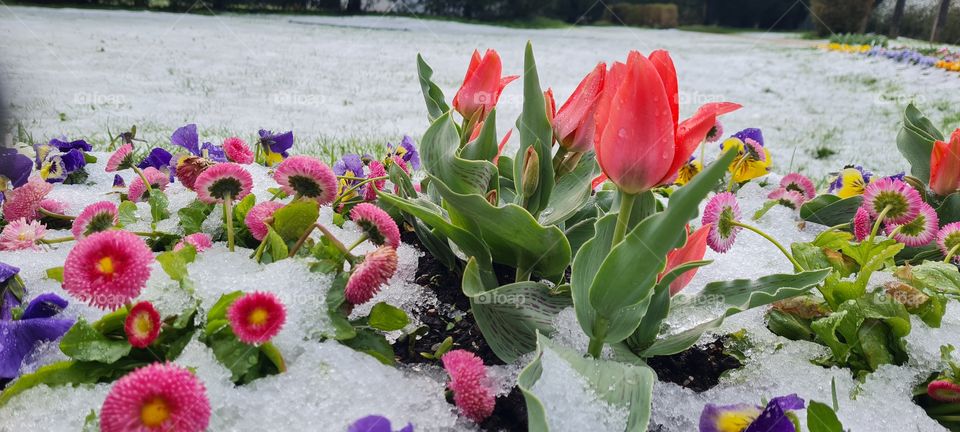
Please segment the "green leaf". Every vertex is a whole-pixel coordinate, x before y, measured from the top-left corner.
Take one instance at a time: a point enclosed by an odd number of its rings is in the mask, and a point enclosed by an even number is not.
[[[905,110],[903,120],[903,126],[897,136],[897,146],[901,153],[911,166],[911,175],[924,181],[930,178],[930,159],[934,141],[943,140],[943,136],[931,122],[911,103]]]
[[[596,161],[595,154],[591,152],[586,154],[582,157],[578,166],[570,173],[562,177],[551,194],[549,203],[540,214],[539,220],[542,225],[551,225],[560,223],[567,220],[588,203],[593,193],[591,181],[599,174],[600,168]]]
[[[393,365],[395,361],[393,348],[387,341],[383,335],[367,329],[358,329],[356,337],[342,341],[343,344],[357,351],[365,353],[375,358],[382,363],[386,365]]]
[[[80,316],[74,325],[62,338],[60,344],[61,351],[72,359],[82,361],[93,361],[110,364],[129,354],[132,347],[125,339],[111,339],[97,331]]]
[[[714,262],[709,260],[686,262],[673,269],[661,278],[655,287],[648,308],[635,332],[627,340],[628,345],[636,352],[641,352],[654,343],[661,329],[661,325],[668,315],[671,301],[670,284],[684,273]]]
[[[198,200],[194,200],[193,202],[178,210],[179,224],[185,235],[189,235],[202,231],[202,224],[213,210],[216,205],[204,203]],[[122,208],[123,203],[120,204]]]
[[[699,204],[723,176],[728,166],[735,156],[735,152],[726,152],[715,162],[706,168],[690,182],[673,193],[666,209],[645,219],[626,236],[624,240],[611,249],[593,278],[589,291],[589,302],[599,317],[608,320],[613,326],[620,310],[640,304],[652,294],[658,275],[665,266],[667,253],[681,244],[686,237],[686,223],[697,216]],[[625,334],[606,334],[605,341],[618,342],[633,333],[632,329]],[[637,320],[624,328],[639,325],[640,316],[633,314],[626,319]]]
[[[126,364],[122,365],[105,365],[100,363],[86,362],[78,362],[69,360],[54,363],[44,366],[29,374],[22,375],[5,388],[0,396],[0,406],[5,405],[14,397],[32,388],[42,385],[53,387],[68,385],[87,384],[97,383],[108,378],[117,377],[133,369],[135,365]]]
[[[138,221],[137,210],[136,204],[130,201],[122,201],[118,207],[118,222],[121,227],[125,227],[134,224]]]
[[[497,356],[507,363],[513,362],[518,357],[535,349],[538,332],[549,333],[553,331],[552,322],[558,313],[572,304],[568,297],[560,295],[553,295],[547,285],[539,282],[526,281],[506,285],[492,289],[485,285],[480,275],[476,260],[471,258],[464,271],[463,282],[463,291],[470,298],[471,309],[485,339]]]
[[[207,313],[207,323],[219,320],[227,320],[227,311],[229,307],[233,302],[244,294],[242,291],[236,291],[222,295],[214,305],[210,309]]]
[[[813,341],[814,335],[813,331],[810,326],[811,321],[774,309],[767,311],[767,326],[773,333],[791,340],[802,340]]]
[[[960,221],[960,193],[954,193],[945,197],[936,211],[941,225],[942,226],[954,222]]]
[[[905,282],[913,284],[918,288],[925,288],[937,293],[943,293],[955,296],[960,296],[960,273],[955,265],[938,261],[927,261],[920,265],[911,268],[909,274],[909,278],[905,278]]]
[[[203,340],[210,347],[218,361],[231,372],[231,380],[235,382],[243,382],[246,375],[258,366],[260,351],[258,347],[241,342],[234,334],[229,324],[222,320],[210,323],[215,323],[219,324],[216,329],[206,335]],[[247,382],[252,381],[250,378]]]
[[[520,206],[509,204],[499,207],[493,206],[480,195],[463,195],[449,189],[445,184],[434,179],[433,186],[439,191],[449,208],[455,208],[460,219],[455,221],[456,225],[477,235],[481,238],[496,262],[516,268],[525,269],[551,280],[560,280],[570,262],[571,253],[569,244],[562,230],[555,226],[546,227],[539,224],[529,212]],[[447,236],[462,246],[454,236]],[[469,255],[469,251],[463,250]]]
[[[87,416],[85,417],[83,426],[80,432],[100,432],[101,429],[100,426],[99,418],[95,410],[91,410]]]
[[[295,242],[315,223],[319,217],[319,208],[318,203],[314,200],[298,200],[276,210],[272,217],[274,218],[273,227],[278,235],[286,242]],[[277,260],[278,256],[274,255],[274,260]]]
[[[803,204],[800,209],[800,215],[803,220],[826,226],[833,226],[850,222],[853,218],[857,210],[861,205],[863,200],[862,196],[856,196],[842,199],[835,195],[829,194],[823,194]]]
[[[481,161],[493,161],[499,151],[499,146],[496,129],[496,109],[494,108],[487,116],[483,123],[480,133],[475,140],[468,142],[460,151],[459,155],[462,159]]]
[[[392,331],[401,330],[409,324],[409,319],[406,313],[401,309],[395,307],[384,302],[380,302],[373,306],[369,315],[368,322],[369,326],[384,331]]]
[[[565,362],[583,378],[589,390],[593,391],[599,399],[617,408],[629,411],[625,431],[646,431],[650,416],[653,384],[656,379],[655,374],[649,367],[607,360],[597,360],[584,357],[578,353],[554,343],[542,335],[538,335],[537,350],[533,361],[525,367],[518,377],[518,385],[526,401],[528,414],[529,432],[545,432],[549,430],[546,408],[541,400],[532,390],[544,372],[543,355],[548,351]]]
[[[288,257],[289,251],[286,243],[282,237],[272,228],[268,226],[264,256],[270,255],[270,261],[264,260],[266,263],[279,261]]]
[[[417,62],[418,76],[428,113],[428,117],[431,122],[450,110],[449,106],[446,104],[444,96],[441,89],[431,80],[433,74],[433,70],[424,60],[420,54],[417,54]]]
[[[157,255],[156,259],[160,264],[165,273],[173,280],[180,281],[189,276],[187,266],[188,264],[193,262],[196,256],[196,249],[191,245],[186,245],[178,251],[169,251]]]
[[[345,287],[349,278],[349,274],[341,272],[335,278],[331,286],[326,295],[326,302],[327,314],[334,330],[333,334],[323,334],[324,337],[332,338],[338,340],[346,340],[356,337],[357,333],[356,330],[347,318],[347,314],[342,307],[346,301],[345,296]]]
[[[840,364],[846,364],[848,358],[850,354],[851,346],[839,339],[838,332],[846,340],[856,340],[856,332],[863,320],[862,316],[851,315],[848,310],[843,310],[834,313],[828,316],[817,320],[812,323],[811,328],[818,337],[819,341],[826,345],[831,351],[833,359]]]
[[[810,401],[807,411],[807,424],[810,432],[844,432],[843,427],[834,411],[828,405],[815,401]]]
[[[460,150],[460,136],[453,121],[451,113],[446,113],[441,116],[428,128],[420,142],[420,156],[424,167],[429,174],[443,182],[451,189],[459,193],[485,195],[491,188],[491,182],[497,181],[497,168],[491,162],[484,160],[470,160],[461,158],[458,154]]]
[[[528,42],[525,49],[523,81],[523,108],[521,114],[516,123],[520,143],[514,160],[513,177],[517,194],[516,203],[521,204],[536,218],[548,205],[554,185],[554,172],[552,160],[553,130],[547,116],[544,95],[541,87],[536,64],[533,52],[532,43]],[[534,193],[523,202],[519,202],[523,197],[522,177],[525,156],[530,146],[535,147],[539,160],[539,176],[538,185]]]
[[[151,211],[152,220],[155,224],[170,217],[170,213],[168,209],[169,205],[169,201],[167,195],[161,190],[155,187],[150,193],[148,201]]]
[[[47,278],[63,283],[63,277],[64,269],[63,265],[58,267],[54,267],[47,269],[45,273]]]

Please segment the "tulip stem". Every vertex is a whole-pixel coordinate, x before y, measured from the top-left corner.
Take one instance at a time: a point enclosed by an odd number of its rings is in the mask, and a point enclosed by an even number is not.
[[[960,249],[960,244],[956,244],[958,245],[953,246],[948,252],[945,258],[944,263],[950,263],[956,255]]]
[[[617,222],[613,236],[611,247],[615,246],[621,242],[625,237],[636,198],[636,194],[630,194],[625,192],[621,192],[620,207]]]
[[[775,239],[758,228],[738,221],[732,221],[731,225],[742,227],[755,233],[767,240],[779,249],[782,253],[793,265],[796,271],[806,271],[787,250],[784,246]]]
[[[594,336],[590,338],[588,349],[588,354],[597,360],[602,356],[602,351],[608,328],[608,323],[607,318],[597,317],[594,326]]]

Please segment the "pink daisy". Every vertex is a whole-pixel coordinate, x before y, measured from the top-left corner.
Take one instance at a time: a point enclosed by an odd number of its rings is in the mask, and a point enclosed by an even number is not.
[[[205,203],[210,204],[221,203],[228,197],[233,201],[239,201],[249,194],[253,185],[253,179],[249,172],[239,165],[234,163],[221,163],[208,168],[197,177],[194,186],[200,200]]]
[[[381,190],[385,187],[386,180],[376,180],[368,183],[364,186],[364,200],[369,201],[373,201],[377,199],[377,191]],[[383,177],[387,175],[387,174],[383,165],[380,161],[375,160],[370,162],[368,166],[370,171],[369,176],[371,178]]]
[[[783,188],[778,188],[770,193],[767,198],[774,201],[777,201],[779,204],[794,210],[798,210],[802,205],[804,201],[804,196],[799,192],[795,190],[790,190]]]
[[[36,220],[28,222],[23,217],[9,223],[0,234],[0,250],[15,251],[15,250],[38,249],[37,242],[44,237],[46,228],[43,224]]]
[[[707,240],[709,246],[715,251],[721,253],[727,252],[735,242],[737,234],[742,228],[733,224],[741,219],[741,210],[735,195],[729,192],[725,192],[715,195],[706,205],[702,219],[702,225],[712,225]]]
[[[241,139],[237,137],[232,137],[226,139],[223,143],[223,149],[228,159],[233,162],[240,164],[250,164],[254,162],[254,154],[247,144]]]
[[[107,201],[101,201],[92,204],[83,209],[73,222],[71,229],[73,236],[79,240],[88,235],[98,232],[105,231],[117,225],[118,221],[118,208],[114,203]]]
[[[322,205],[330,203],[335,199],[337,191],[337,179],[331,168],[317,159],[307,156],[292,156],[279,164],[274,174],[274,178],[286,194],[299,196],[317,200]]]
[[[940,402],[955,403],[960,402],[960,386],[946,379],[941,379],[939,380],[935,380],[929,383],[927,389],[927,394],[933,399]]]
[[[953,253],[953,261],[960,264],[960,253],[957,252],[960,250],[960,222],[953,222],[942,227],[937,235],[937,243],[944,255],[947,256]]]
[[[893,178],[886,177],[872,182],[866,186],[863,196],[863,205],[874,219],[878,218],[883,211],[887,209],[883,222],[898,224],[906,223],[914,219],[919,212],[922,199],[917,191],[906,183]]]
[[[158,337],[161,327],[161,318],[158,312],[150,302],[142,301],[134,305],[130,310],[124,322],[124,329],[129,343],[133,346],[139,348],[145,348],[151,344]]]
[[[197,252],[202,252],[212,247],[212,239],[208,234],[199,232],[192,234],[186,236],[174,246],[173,250],[178,251],[188,244],[194,247]]]
[[[868,211],[861,206],[858,209],[853,220],[854,234],[857,241],[864,241],[870,236],[872,229],[873,221]]]
[[[103,309],[116,309],[138,296],[149,278],[154,257],[150,249],[140,237],[127,231],[117,230],[110,230],[92,234],[77,242],[66,259],[63,277],[63,288],[73,296],[93,306]]]
[[[211,411],[204,384],[190,370],[172,363],[154,363],[125,375],[116,382],[105,399],[100,414],[100,428],[104,432],[155,431],[202,432],[208,427]]]
[[[148,167],[142,171],[144,176],[150,183],[151,188],[164,191],[169,183],[169,175],[153,167]],[[147,190],[146,186],[141,177],[137,174],[130,183],[127,195],[129,200],[134,202],[138,202],[145,198],[144,194]]]
[[[346,300],[355,305],[366,303],[374,297],[385,283],[393,276],[397,269],[397,255],[394,248],[387,246],[382,246],[367,254],[362,262],[355,266],[345,288]]]
[[[386,245],[396,248],[400,246],[400,234],[397,225],[391,217],[384,211],[375,205],[368,203],[362,203],[357,205],[351,210],[350,215],[351,219],[362,229],[367,236],[369,240],[378,246]]]
[[[25,218],[28,222],[39,218],[38,210],[46,196],[53,188],[53,185],[45,181],[39,177],[32,177],[27,183],[6,193],[3,205],[3,215],[5,220],[10,221]]]
[[[286,315],[284,306],[274,294],[266,292],[254,292],[242,295],[232,303],[227,312],[227,317],[233,331],[240,341],[249,344],[261,344],[267,342],[279,332],[285,323]]]
[[[133,167],[133,148],[132,144],[125,144],[117,149],[109,158],[106,164],[105,171],[110,172],[131,168]]]
[[[911,221],[907,223],[898,225],[894,224],[886,224],[886,231],[889,236],[892,232],[893,239],[909,247],[921,247],[927,245],[936,238],[937,233],[939,226],[939,219],[935,210],[925,202],[921,202],[920,211],[918,215]]]
[[[783,177],[780,182],[781,187],[789,191],[797,191],[802,195],[804,202],[815,198],[816,194],[816,190],[812,181],[807,177],[798,173],[792,173]]]
[[[482,360],[474,354],[465,350],[457,349],[444,354],[441,359],[444,367],[451,378],[448,386],[453,393],[455,404],[465,416],[477,423],[481,422],[491,415],[495,406],[495,395],[493,391],[487,384],[487,372]]]
[[[188,156],[178,159],[175,170],[176,178],[188,189],[196,191],[195,187],[195,183],[200,174],[215,164],[204,158],[196,156]]]
[[[40,201],[40,208],[45,211],[49,213],[58,214],[66,214],[68,209],[68,205],[61,201],[54,199],[47,198]]]
[[[722,123],[718,120],[716,120],[715,124],[708,133],[705,139],[708,142],[714,142],[718,141],[723,134],[724,130]]]
[[[257,204],[251,208],[245,217],[244,222],[252,235],[256,240],[261,241],[268,233],[268,227],[265,220],[271,217],[277,209],[283,207],[283,204],[275,201],[267,201]]]

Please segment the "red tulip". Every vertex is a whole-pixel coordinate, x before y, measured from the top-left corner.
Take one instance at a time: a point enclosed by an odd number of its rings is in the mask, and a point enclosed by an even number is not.
[[[675,268],[681,265],[689,262],[702,260],[705,254],[707,246],[707,236],[712,225],[708,224],[703,226],[694,232],[689,234],[685,245],[668,253],[666,267],[658,277],[658,280]],[[674,296],[687,286],[696,274],[697,270],[696,268],[686,272],[682,275],[674,280],[670,285],[670,295]]]
[[[518,78],[518,76],[501,77],[502,65],[499,54],[492,49],[487,51],[483,57],[475,50],[472,57],[462,85],[453,99],[453,106],[464,118],[473,121],[483,120],[489,112],[495,107],[500,95],[507,84]]]
[[[666,51],[655,51],[648,58],[633,50],[629,55],[627,64],[615,63],[607,73],[596,114],[596,129],[594,143],[598,161],[604,173],[625,193],[636,194],[673,181],[678,171],[714,126],[717,116],[739,109],[740,105],[733,103],[710,103],[703,106],[689,119],[679,122],[678,92],[676,72],[671,59]]]
[[[929,184],[931,189],[939,195],[944,196],[948,195],[960,189],[960,127],[952,133],[949,143],[941,141],[935,141],[931,155]]]
[[[595,113],[603,88],[604,78],[606,74],[606,67],[605,63],[599,63],[594,70],[584,77],[576,89],[559,110],[552,123],[557,138],[563,147],[572,152],[586,152],[592,148],[595,132]]]

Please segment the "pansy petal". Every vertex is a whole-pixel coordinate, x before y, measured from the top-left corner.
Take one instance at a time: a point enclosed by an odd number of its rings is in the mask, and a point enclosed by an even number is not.
[[[0,321],[0,346],[4,347],[0,360],[0,379],[11,379],[17,377],[22,362],[34,349],[39,342],[55,340],[67,332],[73,324],[73,320],[63,319],[39,318],[33,319],[10,321]]]
[[[21,317],[22,320],[41,318],[49,318],[59,313],[68,306],[68,301],[52,293],[46,293],[38,296],[29,302]]]
[[[199,141],[196,124],[188,124],[176,130],[171,137],[171,143],[181,147],[189,151],[191,154],[199,156],[200,154]]]

